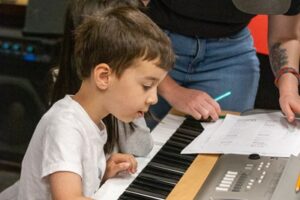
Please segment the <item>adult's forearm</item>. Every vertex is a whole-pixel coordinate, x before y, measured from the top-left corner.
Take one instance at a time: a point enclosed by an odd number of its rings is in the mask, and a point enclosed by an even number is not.
[[[174,97],[174,94],[178,88],[179,87],[180,87],[176,82],[176,81],[172,79],[168,74],[165,79],[162,81],[158,87],[158,93],[164,98],[168,101],[173,97]]]
[[[300,41],[300,14],[295,16],[290,16],[278,15],[269,17],[269,49],[270,63],[273,71],[275,75],[281,68],[286,67],[292,67],[299,71]]]
[[[286,73],[282,75],[278,74],[280,70],[285,67],[294,68],[296,72],[299,72],[300,45],[300,44],[300,14],[296,16],[286,16],[282,15],[272,16],[269,17],[269,54],[271,67],[274,74],[277,78],[277,86],[281,95],[288,93],[298,93],[298,82],[297,78],[294,74],[290,73]]]

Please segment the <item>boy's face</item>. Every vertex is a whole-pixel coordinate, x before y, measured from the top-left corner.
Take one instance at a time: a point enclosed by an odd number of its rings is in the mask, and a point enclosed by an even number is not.
[[[157,103],[157,87],[159,83],[163,80],[167,73],[166,71],[156,66],[153,61],[148,61],[138,60],[130,67],[126,69],[123,73],[119,79],[113,74],[111,78],[111,82],[109,87],[107,91],[108,98],[112,100],[107,103],[107,107],[108,111],[120,120],[125,122],[129,122],[139,117],[143,117],[144,113],[148,111],[150,105]]]

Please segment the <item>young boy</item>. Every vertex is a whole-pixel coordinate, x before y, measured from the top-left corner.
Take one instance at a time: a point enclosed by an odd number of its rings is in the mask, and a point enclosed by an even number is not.
[[[123,122],[129,122],[144,115],[148,110],[149,106],[157,102],[157,86],[166,75],[174,61],[174,57],[169,40],[152,21],[136,9],[128,7],[116,7],[103,10],[99,14],[87,17],[75,31],[75,46],[76,66],[82,81],[79,91],[73,96],[68,95],[53,105],[40,121],[34,133],[22,163],[22,171],[19,183],[14,185],[18,190],[18,195],[15,199],[60,199],[64,200],[89,199],[99,187],[100,183],[122,171],[136,172],[136,162],[133,156],[126,154],[113,154],[107,162],[103,150],[107,135],[102,119],[110,113]]]
[[[89,16],[96,12],[101,12],[101,10],[108,6],[118,7],[119,6],[129,6],[143,10],[145,8],[140,0],[83,0],[71,0],[67,10],[65,23],[65,27],[62,44],[61,58],[58,66],[54,69],[55,73],[53,73],[55,81],[53,90],[50,90],[51,98],[50,102],[52,106],[57,101],[63,98],[67,94],[74,94],[79,90],[81,82],[78,76],[77,71],[73,63],[75,63],[74,49],[75,43],[73,35],[75,30],[87,16]],[[107,142],[104,148],[106,155],[112,153],[113,151],[132,154],[136,156],[145,156],[153,149],[153,141],[150,132],[150,130],[147,126],[144,118],[139,118],[130,123],[126,123],[122,122],[111,115],[108,115],[102,119],[106,127],[107,134],[111,137],[107,137]]]

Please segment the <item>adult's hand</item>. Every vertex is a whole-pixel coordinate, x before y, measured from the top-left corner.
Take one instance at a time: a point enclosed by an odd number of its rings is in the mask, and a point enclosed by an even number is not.
[[[286,115],[287,119],[289,122],[293,122],[295,118],[295,114],[298,113],[300,114],[300,97],[298,91],[298,81],[293,74],[289,73],[288,73],[281,76],[278,83],[278,86],[280,94],[279,103],[283,113]]]
[[[218,103],[205,92],[194,89],[189,89],[178,85],[171,77],[167,76],[162,82],[159,87],[159,92],[170,104],[172,106],[177,110],[184,113],[192,116],[196,119],[206,119],[210,116],[213,120],[217,120],[220,113],[221,113],[221,109]]]
[[[287,120],[290,122],[293,122],[295,119],[295,113],[299,113],[300,115],[300,96],[296,94],[289,94],[291,95],[286,94],[286,95],[281,96],[279,100],[280,106],[282,110],[282,112],[287,116]]]

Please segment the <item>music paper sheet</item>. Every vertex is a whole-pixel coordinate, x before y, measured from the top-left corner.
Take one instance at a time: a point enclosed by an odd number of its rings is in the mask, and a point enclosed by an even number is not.
[[[189,145],[181,152],[186,154],[191,153],[216,154],[217,153],[228,154],[228,153],[235,154],[250,154],[255,153],[266,156],[288,157],[292,154],[297,156],[300,151],[300,121],[296,120],[293,124],[288,123],[287,121],[279,111],[275,113],[260,114],[244,116],[237,116],[228,114],[224,120],[219,120],[211,125]]]

